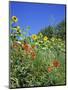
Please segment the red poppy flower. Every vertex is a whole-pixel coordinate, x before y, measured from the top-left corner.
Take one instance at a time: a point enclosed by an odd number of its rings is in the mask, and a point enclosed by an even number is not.
[[[54,68],[55,67],[59,67],[60,66],[60,62],[58,60],[54,60],[53,63]]]
[[[52,71],[52,67],[50,65],[47,69],[48,72],[51,72]]]
[[[30,45],[28,44],[24,44],[23,47],[26,52],[30,53],[32,49]]]
[[[33,50],[31,53],[32,59],[35,59],[36,58],[36,54]]]

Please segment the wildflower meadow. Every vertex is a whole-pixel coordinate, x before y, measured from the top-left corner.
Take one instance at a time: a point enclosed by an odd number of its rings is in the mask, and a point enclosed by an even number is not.
[[[41,32],[37,34],[32,34],[31,36],[27,36],[26,38],[26,33],[27,33],[29,32],[30,28],[31,27],[27,27],[26,30],[27,32],[25,32],[23,29],[23,33],[21,32],[20,27],[21,26],[13,26],[14,23],[14,25],[18,22],[18,18],[16,16],[12,16],[11,20],[10,21],[10,26],[11,30],[10,37],[10,84],[11,88],[22,87],[26,87],[43,86],[60,85],[64,85],[65,83],[65,40],[61,39],[63,38],[52,37],[50,38],[46,35],[44,36],[42,32]]]
[[[9,83],[10,88],[16,88],[33,87],[40,87],[51,86],[55,86],[66,85],[66,28],[65,11],[65,7],[66,6],[62,5],[38,4],[16,2],[11,2],[10,5],[10,12],[9,27],[10,31],[9,32],[9,53],[10,51],[9,58]],[[55,20],[53,24],[53,19],[50,18],[51,15],[55,17]],[[51,25],[50,23],[51,21]]]

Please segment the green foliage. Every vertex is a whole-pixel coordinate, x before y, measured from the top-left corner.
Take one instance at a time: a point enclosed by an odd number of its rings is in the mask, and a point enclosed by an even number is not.
[[[59,43],[58,39],[56,43],[56,41],[52,41],[46,42],[44,50],[43,48],[36,48],[36,53],[37,55],[35,60],[32,60],[29,56],[25,55],[24,51],[23,51],[21,46],[19,46],[16,48],[11,48],[10,57],[11,61],[10,59],[10,66],[11,64],[10,70],[11,74],[10,72],[10,78],[11,88],[22,87],[40,86],[45,86],[56,85],[60,85],[65,84],[65,56],[64,52],[65,48],[64,49],[64,44],[61,40]],[[52,65],[53,60],[57,60],[56,59],[60,61],[61,65],[60,67],[56,68],[56,67],[50,72],[47,71],[47,68]]]
[[[54,37],[63,39],[64,41],[65,38],[66,30],[65,26],[66,28],[66,23],[64,19],[63,21],[62,21],[59,23],[54,27],[55,26],[50,26],[46,27],[39,32],[40,33],[41,32],[45,37],[45,35],[49,37],[50,38],[54,36]]]
[[[49,37],[50,39],[54,34],[54,27],[50,26],[48,26],[48,27],[41,30],[41,32],[45,37],[45,35]]]
[[[64,41],[65,38],[66,30],[65,26],[66,28],[66,22],[64,21],[60,22],[56,27],[57,37],[62,38]]]

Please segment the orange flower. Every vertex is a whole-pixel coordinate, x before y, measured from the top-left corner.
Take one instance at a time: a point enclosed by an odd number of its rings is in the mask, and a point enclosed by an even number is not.
[[[31,54],[31,53],[33,50],[31,46],[32,45],[27,44],[23,44],[25,45],[22,45],[23,49],[25,50],[26,54]]]
[[[35,47],[35,45],[32,45],[33,50]]]
[[[30,54],[32,59],[35,59],[36,58],[36,54],[31,46],[32,45],[26,44],[22,45],[22,46],[24,49],[27,55],[29,55]]]
[[[53,68],[50,66],[47,68],[48,73],[49,72],[51,72]]]
[[[33,50],[31,53],[32,59],[35,59],[36,58],[36,54]]]
[[[24,44],[23,46],[24,50],[26,50],[27,51],[29,47],[28,48],[28,44]]]
[[[56,67],[60,67],[60,62],[58,60],[54,60],[53,62],[53,66]]]

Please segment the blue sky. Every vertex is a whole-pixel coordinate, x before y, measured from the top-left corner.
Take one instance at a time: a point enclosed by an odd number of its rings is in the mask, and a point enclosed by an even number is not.
[[[10,18],[13,16],[17,16],[18,20],[18,24],[19,24],[21,28],[28,26],[30,26],[31,27],[30,32],[32,34],[34,34],[35,32],[35,34],[39,32],[42,28],[47,27],[49,25],[55,25],[61,21],[65,18],[65,5],[50,4],[45,4],[31,3],[27,3],[23,2],[25,3],[21,2],[10,2]]]

